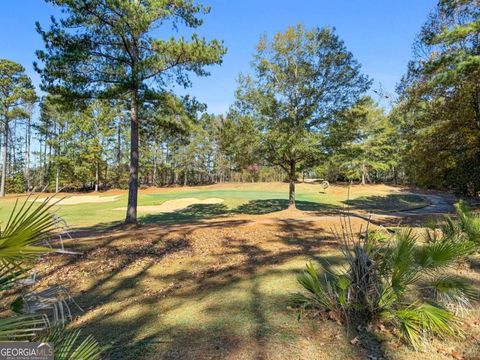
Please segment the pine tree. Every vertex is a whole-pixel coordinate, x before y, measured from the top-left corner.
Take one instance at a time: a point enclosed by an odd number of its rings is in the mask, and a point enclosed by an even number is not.
[[[1,182],[0,187],[0,197],[5,196],[5,191],[7,176],[9,142],[10,134],[10,125],[12,121],[22,118],[27,118],[29,115],[27,107],[36,101],[36,94],[30,79],[25,73],[25,69],[21,65],[6,59],[0,59],[0,120],[2,124],[3,145],[2,164]]]
[[[410,176],[421,186],[436,187],[447,187],[464,194],[475,195],[480,189],[480,14],[479,0],[440,0],[421,30],[415,44],[415,58],[410,62],[407,75],[403,78],[398,90],[401,96],[399,105],[396,110],[397,116],[401,121],[408,146],[405,158]]]
[[[45,50],[38,51],[37,55],[43,66],[36,66],[42,77],[43,89],[50,93],[62,95],[65,99],[71,101],[93,97],[100,98],[128,99],[130,103],[130,153],[129,190],[126,223],[137,223],[138,176],[139,166],[139,130],[141,122],[147,120],[139,118],[139,106],[146,102],[156,102],[159,93],[165,92],[172,80],[183,86],[189,86],[188,71],[200,76],[208,75],[204,65],[219,64],[226,49],[218,40],[208,42],[194,34],[190,40],[172,37],[169,39],[155,38],[156,31],[160,25],[172,24],[175,29],[180,23],[192,28],[198,28],[202,23],[201,15],[208,13],[209,8],[188,0],[46,0],[62,9],[65,17],[59,21],[53,19],[49,30],[43,30],[38,23],[37,28],[45,43]]]

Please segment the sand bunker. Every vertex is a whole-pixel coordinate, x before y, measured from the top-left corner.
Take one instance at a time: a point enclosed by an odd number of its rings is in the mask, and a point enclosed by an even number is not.
[[[57,202],[56,205],[74,205],[86,203],[100,203],[111,202],[117,200],[120,196],[110,196],[88,195],[83,196],[72,196],[64,198],[64,199],[56,197],[51,198],[49,202]],[[37,202],[41,202],[45,201],[45,198],[39,198],[34,200]]]
[[[181,199],[169,200],[159,205],[142,206],[138,206],[137,211],[147,213],[168,213],[173,212],[184,209],[192,205],[202,204],[218,204],[224,202],[224,199],[218,198],[209,198],[205,199],[191,198],[183,198]],[[121,210],[125,211],[127,209],[124,207],[122,208],[117,208],[114,210]]]

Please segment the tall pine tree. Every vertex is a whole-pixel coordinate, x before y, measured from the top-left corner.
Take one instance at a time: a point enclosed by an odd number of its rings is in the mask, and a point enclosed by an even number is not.
[[[1,197],[5,196],[5,192],[7,173],[7,168],[10,132],[10,126],[12,121],[21,118],[25,118],[29,117],[28,106],[36,101],[36,94],[30,79],[25,73],[25,70],[22,65],[6,59],[0,59],[0,119],[2,127],[1,131],[3,136],[2,173],[1,172],[0,195]]]
[[[126,98],[130,103],[131,133],[130,150],[129,189],[126,223],[137,223],[137,213],[139,150],[139,127],[142,120],[139,116],[139,105],[144,102],[155,102],[159,94],[168,90],[168,86],[174,82],[186,87],[190,85],[188,72],[192,72],[199,76],[209,75],[204,66],[220,63],[225,50],[221,42],[214,40],[210,42],[194,34],[189,41],[182,37],[160,38],[158,34],[158,27],[170,25],[175,29],[181,24],[191,28],[198,28],[203,22],[201,16],[209,12],[209,8],[189,0],[46,0],[62,9],[64,16],[61,20],[52,19],[51,27],[46,31],[37,23],[37,28],[45,43],[45,50],[37,51],[37,56],[43,64],[35,66],[42,76],[43,90],[60,95],[66,100],[71,101],[88,98]]]

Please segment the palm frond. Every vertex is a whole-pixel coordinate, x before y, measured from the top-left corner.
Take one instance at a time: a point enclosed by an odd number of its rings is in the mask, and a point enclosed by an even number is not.
[[[444,225],[447,231],[442,231],[434,224],[420,240],[411,228],[401,228],[380,242],[374,233],[368,231],[356,241],[351,234],[342,233],[346,266],[340,274],[334,274],[323,281],[310,263],[299,279],[299,283],[307,290],[306,294],[298,295],[297,299],[305,309],[309,307],[326,310],[338,310],[347,322],[351,319],[363,322],[364,326],[372,321],[391,322],[406,342],[416,348],[428,337],[433,336],[446,337],[460,334],[457,317],[449,309],[452,303],[464,307],[477,297],[477,292],[465,279],[444,276],[444,268],[463,260],[478,246],[464,235],[464,228],[458,224],[458,220],[452,220]],[[423,294],[417,291],[416,285],[427,284],[429,291]],[[413,300],[415,304],[407,306],[403,305]]]
[[[7,289],[13,285],[17,281],[22,278],[24,278],[26,273],[31,269],[28,267],[22,266],[20,262],[14,263],[0,263],[0,291]]]
[[[449,239],[445,241],[439,241],[425,245],[419,248],[416,253],[416,259],[418,263],[425,270],[437,268],[447,267],[452,265],[463,259],[470,254],[476,247],[475,243],[468,241],[453,241]]]
[[[454,314],[447,310],[435,305],[427,303],[423,303],[419,305],[411,305],[405,308],[386,311],[380,315],[385,319],[391,321],[397,324],[403,339],[414,348],[418,348],[427,335],[434,335],[442,337],[459,335],[458,321]]]
[[[0,319],[0,341],[17,340],[32,340],[40,332],[45,330],[48,326],[48,320],[45,316],[37,314],[28,314],[26,315],[21,315],[3,318]]]
[[[349,282],[348,278],[344,276],[337,276],[333,274],[329,276],[325,275],[325,279],[321,280],[313,264],[310,262],[306,264],[306,268],[303,273],[298,276],[297,280],[300,284],[309,293],[305,294],[295,294],[292,299],[292,301],[295,305],[299,305],[305,308],[308,307],[314,307],[323,310],[330,310],[345,306]]]
[[[14,265],[18,265],[18,260],[24,261],[35,256],[53,251],[46,247],[37,245],[49,231],[53,230],[54,224],[54,219],[49,211],[54,204],[49,202],[50,198],[39,204],[34,206],[35,202],[28,199],[27,198],[19,208],[18,203],[18,199],[5,227],[0,235],[0,262],[3,266]]]
[[[408,285],[415,281],[418,276],[414,260],[414,255],[416,246],[417,238],[413,233],[412,229],[402,229],[396,233],[392,246],[386,253],[381,261],[384,263],[381,267],[384,271],[391,272],[390,280],[392,289],[397,295],[401,294]],[[390,274],[382,274],[386,276]]]
[[[378,298],[376,306],[377,308],[382,309],[391,308],[398,300],[398,296],[397,294],[391,286],[387,286],[382,289],[382,290],[379,297]]]
[[[49,211],[55,203],[50,203],[51,198],[48,198],[38,206],[27,200],[19,207],[17,201],[6,226],[0,234],[0,288],[4,288],[10,285],[26,272],[25,262],[40,254],[52,251],[52,249],[37,245],[54,227],[56,221]],[[30,340],[39,339],[40,333],[48,329],[47,335],[42,337],[44,342],[52,342],[55,347],[55,359],[62,360],[73,359],[71,360],[100,359],[102,350],[92,335],[80,340],[80,331],[69,331],[62,327],[49,329],[48,319],[45,315],[33,314],[26,314],[0,319],[0,340]],[[13,311],[21,311],[25,304],[24,298],[19,298],[10,306]],[[64,314],[61,307],[60,313]],[[43,295],[47,295],[44,290]]]
[[[435,298],[440,302],[446,305],[453,305],[463,309],[471,306],[471,301],[478,299],[478,290],[473,286],[472,286],[468,280],[457,276],[442,276],[436,278],[431,282],[430,286],[434,292]]]
[[[80,338],[81,330],[68,330],[61,326],[59,326],[51,329],[45,336],[40,339],[40,341],[53,343],[55,351],[54,356],[55,360],[96,360],[101,359],[103,349],[95,339],[94,337],[90,335],[82,339]]]
[[[480,245],[480,213],[473,212],[464,200],[460,200],[455,206],[458,220],[447,216],[445,222],[441,228],[446,236],[455,236],[466,241],[471,241],[477,244],[477,246]]]

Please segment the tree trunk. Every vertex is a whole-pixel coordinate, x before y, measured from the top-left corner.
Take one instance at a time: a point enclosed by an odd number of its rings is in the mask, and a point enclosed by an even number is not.
[[[296,175],[295,173],[296,167],[294,162],[290,164],[289,181],[289,198],[288,207],[291,208],[296,208],[295,199],[295,185]]]
[[[159,149],[155,148],[155,154],[154,158],[153,169],[152,180],[153,186],[157,186],[157,154],[158,150]]]
[[[44,185],[48,187],[50,186],[50,181],[48,171],[49,171],[48,167],[48,163],[47,158],[48,160],[47,151],[47,144],[48,140],[47,133],[45,133],[44,140],[44,147],[43,151],[44,159],[43,157],[42,177],[42,190],[43,192]]]
[[[15,127],[16,122],[14,122],[13,125],[12,129],[9,129],[10,137],[10,141],[8,142],[12,145],[8,152],[9,155],[8,164],[7,176],[11,175],[14,171],[14,166],[15,166],[17,162],[16,155],[16,125]]]
[[[362,173],[361,178],[361,184],[364,185],[366,184],[366,167],[364,161],[362,164],[361,175]]]
[[[137,213],[138,191],[138,175],[139,153],[139,132],[138,109],[138,91],[136,88],[131,95],[131,130],[130,153],[129,184],[128,201],[125,223],[130,224],[137,224]]]
[[[2,165],[1,183],[0,186],[0,197],[4,197],[5,195],[6,178],[7,172],[8,149],[9,125],[8,120],[6,117],[4,120],[5,124],[4,128],[3,143]]]
[[[105,162],[105,181],[107,185],[107,187],[110,187],[110,185],[108,181],[110,173],[109,175],[109,169],[108,162]]]
[[[99,188],[99,163],[100,162],[96,161],[95,170],[95,192],[98,192]]]
[[[30,155],[31,133],[31,115],[27,118],[26,130],[26,134],[25,155],[25,163],[24,174],[26,185],[26,192],[30,191],[31,186],[30,177]]]
[[[398,178],[397,169],[394,167],[392,167],[393,175],[393,181],[396,186],[398,183]]]
[[[477,85],[475,88],[473,96],[473,100],[472,103],[476,121],[477,126],[480,130],[480,87]]]
[[[60,170],[58,166],[57,165],[55,180],[55,193],[58,193],[59,191],[59,180]]]
[[[121,118],[120,116],[118,120],[117,138],[117,142],[116,163],[116,182],[115,186],[116,188],[120,188],[120,184],[122,175],[122,165],[121,160],[122,162],[121,156],[122,146],[121,141],[122,127]]]

